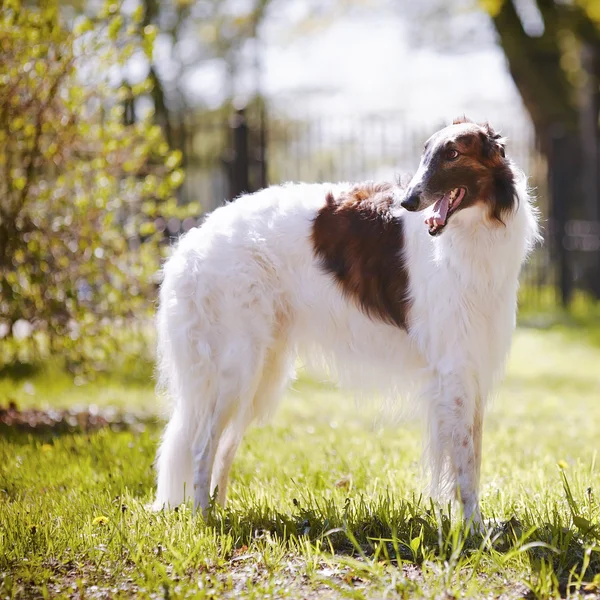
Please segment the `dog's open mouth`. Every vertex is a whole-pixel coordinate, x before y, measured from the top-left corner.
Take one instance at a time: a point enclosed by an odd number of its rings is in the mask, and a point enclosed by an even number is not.
[[[456,210],[460,204],[465,194],[465,188],[461,187],[453,189],[446,193],[434,204],[432,214],[424,220],[429,229],[429,234],[433,236],[438,235],[445,227],[450,217]]]

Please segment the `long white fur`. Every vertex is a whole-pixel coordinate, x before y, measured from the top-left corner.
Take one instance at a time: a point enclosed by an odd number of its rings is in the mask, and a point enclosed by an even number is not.
[[[196,508],[207,509],[212,491],[218,486],[219,501],[224,502],[229,471],[237,448],[249,423],[270,413],[293,376],[296,356],[300,353],[310,364],[317,356],[344,385],[386,392],[419,404],[427,415],[432,494],[449,487],[460,493],[465,517],[480,523],[478,496],[482,417],[487,399],[503,370],[515,324],[518,278],[522,263],[538,235],[536,214],[531,204],[524,175],[517,171],[517,210],[505,219],[506,227],[489,221],[481,205],[458,211],[440,236],[431,238],[424,223],[425,213],[410,213],[398,208],[404,221],[405,241],[404,257],[408,267],[412,302],[408,332],[366,316],[340,289],[315,258],[310,238],[313,220],[330,190],[336,197],[352,184],[303,184],[276,186],[241,198],[211,213],[202,226],[183,235],[165,266],[157,321],[160,382],[172,400],[172,413],[157,456],[158,482],[155,507],[174,506],[193,496]]]

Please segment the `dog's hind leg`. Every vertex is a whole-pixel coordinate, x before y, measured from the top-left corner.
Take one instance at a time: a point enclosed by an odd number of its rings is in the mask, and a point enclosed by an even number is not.
[[[224,433],[219,446],[212,477],[211,494],[217,489],[217,499],[221,506],[225,506],[229,475],[234,458],[246,430],[253,418],[263,416],[272,409],[283,394],[293,374],[293,359],[285,342],[281,341],[268,351],[261,377],[254,394],[249,413],[245,406],[233,417]]]
[[[206,516],[209,506],[211,493],[215,486],[210,484],[215,479],[217,487],[223,478],[220,489],[225,492],[226,480],[219,474],[225,470],[227,475],[237,449],[245,430],[256,414],[253,401],[264,372],[266,351],[250,340],[236,340],[235,351],[231,353],[233,360],[220,365],[215,401],[210,408],[210,413],[196,433],[192,448],[194,468],[194,506]]]
[[[194,510],[201,509],[204,517],[208,514],[210,499],[210,485],[213,467],[217,450],[223,433],[226,427],[227,417],[222,414],[213,414],[208,423],[208,430],[204,429],[198,432],[192,447],[193,459],[193,466]]]
[[[211,486],[211,495],[217,489],[217,500],[221,506],[225,506],[229,475],[234,458],[248,426],[253,418],[249,415],[245,414],[236,416],[227,427],[220,441],[214,465]]]

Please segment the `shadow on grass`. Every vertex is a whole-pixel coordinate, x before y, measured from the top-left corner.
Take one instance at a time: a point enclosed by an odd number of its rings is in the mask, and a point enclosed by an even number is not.
[[[158,427],[160,422],[154,414],[147,414],[115,411],[111,409],[67,409],[61,410],[53,409],[47,410],[31,409],[19,410],[13,402],[6,406],[0,406],[0,436],[10,443],[18,445],[27,445],[48,442],[55,438],[66,435],[89,434],[108,427],[112,432],[127,431],[141,431],[147,426]]]
[[[11,379],[18,382],[29,379],[36,376],[43,370],[42,364],[25,363],[17,361],[12,363],[4,365],[0,368],[0,379],[6,378],[7,379]]]
[[[541,314],[531,313],[521,314],[518,324],[523,329],[534,329],[555,332],[563,336],[565,340],[573,343],[586,344],[600,349],[600,302],[584,310],[546,312]]]
[[[347,499],[343,507],[328,499],[320,501],[313,497],[305,503],[294,498],[295,511],[288,513],[280,512],[266,505],[255,505],[242,512],[215,509],[207,524],[222,534],[230,533],[236,540],[236,546],[248,546],[257,539],[269,537],[291,543],[305,539],[336,555],[344,555],[377,563],[382,561],[397,565],[409,562],[419,566],[433,562],[474,567],[484,555],[501,570],[504,565],[509,569],[509,561],[520,555],[529,562],[532,578],[525,584],[529,587],[528,597],[546,597],[550,594],[568,595],[581,588],[598,592],[600,576],[600,530],[585,518],[574,513],[567,523],[556,511],[553,521],[540,519],[539,515],[525,514],[522,518],[490,524],[485,535],[471,534],[462,522],[452,515],[450,509],[440,510],[432,503],[428,506],[420,499],[409,502],[396,500],[390,497],[379,498],[376,502],[359,496]],[[577,508],[569,497],[572,510]]]

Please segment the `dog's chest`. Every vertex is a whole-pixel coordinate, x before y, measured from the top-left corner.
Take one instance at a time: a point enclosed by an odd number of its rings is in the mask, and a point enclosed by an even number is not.
[[[420,270],[412,270],[411,294],[412,300],[409,317],[409,334],[414,339],[429,363],[448,364],[448,369],[454,369],[457,364],[485,365],[492,371],[504,362],[509,347],[515,320],[517,279],[508,277],[505,268],[497,269],[489,262],[479,257],[471,262],[458,264],[452,261],[423,262]]]

